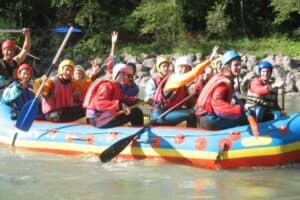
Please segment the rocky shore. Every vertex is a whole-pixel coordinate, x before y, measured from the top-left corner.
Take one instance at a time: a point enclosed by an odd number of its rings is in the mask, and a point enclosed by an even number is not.
[[[285,80],[286,84],[285,91],[287,94],[294,95],[299,95],[300,89],[300,58],[292,58],[288,56],[280,54],[272,54],[260,60],[256,55],[248,55],[246,54],[241,56],[242,63],[241,70],[241,77],[240,75],[242,89],[245,91],[247,90],[247,85],[249,81],[253,76],[255,72],[255,67],[259,62],[263,60],[268,61],[274,66],[272,76],[275,82],[281,80]],[[157,56],[153,56],[145,54],[139,56],[125,55],[123,57],[123,61],[132,62],[136,64],[137,68],[136,81],[139,86],[144,87],[153,73],[156,60]],[[199,63],[205,59],[201,54],[191,54],[193,61],[194,66]],[[174,64],[177,57],[182,55],[169,55],[172,59]]]
[[[286,55],[278,54],[271,54],[266,57],[261,59],[254,55],[246,54],[241,54],[241,58],[242,62],[240,79],[241,87],[244,92],[247,90],[247,85],[249,81],[253,76],[255,72],[255,67],[260,61],[265,60],[270,62],[274,66],[272,76],[275,81],[283,80],[286,82],[285,93],[291,95],[299,95],[300,91],[300,57],[294,58],[290,57]],[[142,88],[146,85],[148,81],[151,77],[154,72],[157,57],[161,56],[163,55],[155,55],[143,54],[136,56],[125,54],[119,56],[120,62],[132,62],[136,64],[137,68],[137,72],[135,78],[136,83]],[[70,56],[64,56],[74,60],[75,63],[83,65],[86,69],[90,67],[90,62],[86,59],[79,55],[74,57]],[[195,66],[206,58],[200,53],[197,54],[189,54],[193,60],[193,66]],[[49,58],[44,60],[40,64],[43,66],[49,66],[48,62],[50,63],[52,59]],[[176,58],[183,55],[166,55],[171,58],[173,63],[175,63]],[[104,63],[104,59],[99,59],[101,63]]]

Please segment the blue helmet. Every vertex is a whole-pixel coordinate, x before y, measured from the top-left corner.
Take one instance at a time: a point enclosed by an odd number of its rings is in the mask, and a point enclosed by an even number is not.
[[[230,62],[231,61],[235,59],[240,59],[240,55],[234,50],[228,50],[230,51],[226,51],[223,56],[222,59],[222,66],[224,66]]]
[[[261,70],[264,68],[266,68],[270,70],[272,74],[272,71],[273,67],[271,63],[267,61],[263,61],[259,63],[258,66],[258,72],[260,77],[261,73]]]

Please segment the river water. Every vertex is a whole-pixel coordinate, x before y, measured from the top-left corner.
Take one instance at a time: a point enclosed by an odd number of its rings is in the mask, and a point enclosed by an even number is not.
[[[104,164],[100,163],[97,157],[66,157],[48,154],[43,154],[15,151],[12,149],[0,148],[0,200],[63,200],[67,199],[78,200],[117,199],[217,199],[284,199],[288,200],[300,198],[300,164],[292,164],[285,166],[266,168],[256,168],[232,170],[222,170],[214,171],[186,166],[158,162],[146,160],[133,162],[112,162]],[[299,97],[291,96],[286,98],[286,107],[288,112],[300,111]]]

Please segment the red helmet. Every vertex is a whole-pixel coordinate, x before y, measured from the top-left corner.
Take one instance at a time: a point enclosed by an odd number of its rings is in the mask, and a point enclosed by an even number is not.
[[[31,76],[32,76],[33,72],[33,70],[31,66],[29,64],[25,63],[21,65],[18,67],[17,74],[19,79],[20,78],[21,72],[24,68],[25,69],[29,71]]]
[[[12,40],[8,39],[3,42],[2,43],[2,50],[6,48],[11,48],[16,49],[16,45],[15,44]]]

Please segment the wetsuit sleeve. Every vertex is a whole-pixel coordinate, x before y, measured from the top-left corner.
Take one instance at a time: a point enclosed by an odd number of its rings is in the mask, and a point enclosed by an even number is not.
[[[179,75],[175,74],[172,75],[167,81],[165,86],[163,90],[164,92],[168,92],[173,91],[179,88],[180,87],[190,84],[193,81],[205,70],[205,68],[211,64],[211,63],[210,59],[199,64],[192,70],[184,74]]]

